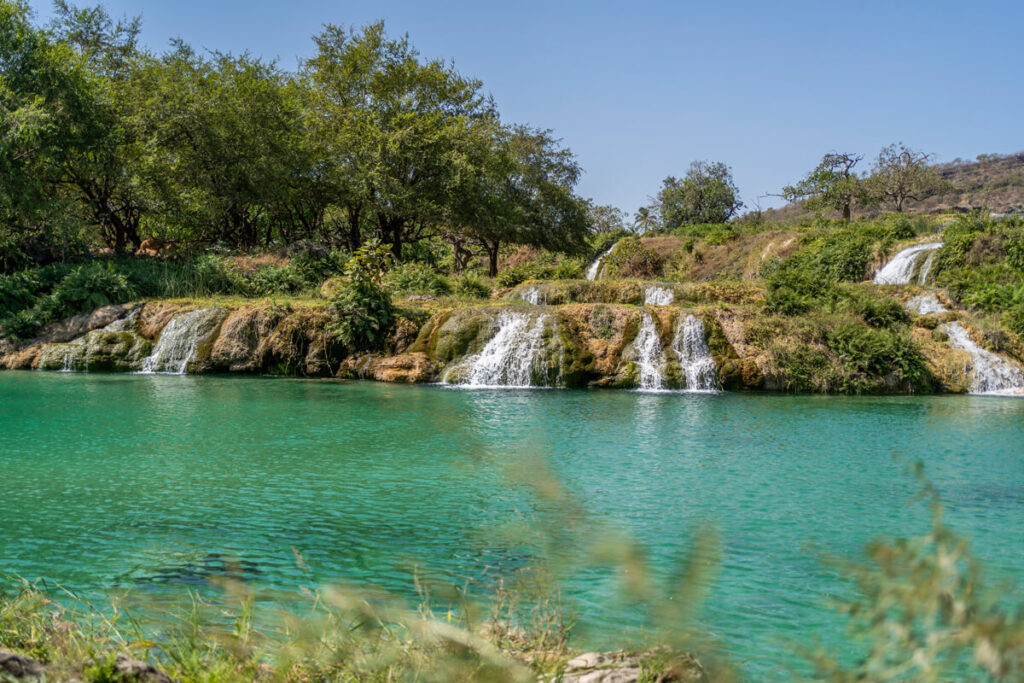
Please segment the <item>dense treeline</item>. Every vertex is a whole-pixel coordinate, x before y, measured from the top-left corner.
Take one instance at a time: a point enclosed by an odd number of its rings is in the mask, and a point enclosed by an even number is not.
[[[113,21],[101,7],[80,9],[58,0],[52,24],[37,28],[24,0],[0,0],[0,175],[0,267],[9,272],[32,263],[61,260],[101,245],[119,254],[135,250],[149,236],[176,243],[179,248],[216,245],[232,249],[274,248],[305,240],[353,251],[372,238],[388,245],[399,260],[410,246],[428,237],[449,242],[459,266],[481,254],[493,276],[501,247],[507,243],[528,244],[570,252],[582,250],[589,224],[585,205],[573,192],[580,170],[572,154],[546,131],[505,123],[477,80],[464,77],[449,63],[421,58],[407,38],[391,38],[378,23],[356,31],[328,25],[315,39],[315,53],[294,72],[250,55],[204,54],[177,40],[165,54],[154,54],[139,46],[139,20]]]

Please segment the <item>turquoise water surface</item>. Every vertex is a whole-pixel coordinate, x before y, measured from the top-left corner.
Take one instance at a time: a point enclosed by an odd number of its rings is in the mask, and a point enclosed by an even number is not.
[[[700,619],[757,678],[783,678],[798,659],[791,646],[815,636],[844,649],[843,622],[827,605],[829,597],[849,595],[850,589],[819,556],[859,557],[872,537],[918,533],[928,527],[927,512],[910,501],[919,487],[907,464],[919,460],[943,497],[950,525],[969,537],[993,580],[1024,580],[1024,400],[974,397],[804,397],[742,394],[642,394],[620,391],[461,391],[442,388],[277,379],[0,372],[0,572],[53,582],[92,596],[129,585],[145,591],[203,585],[209,576],[236,562],[247,580],[260,587],[292,588],[310,581],[294,557],[299,552],[317,581],[373,584],[411,597],[410,563],[466,578],[513,570],[527,561],[522,550],[495,533],[531,510],[532,492],[507,480],[509,464],[547,464],[594,522],[628,533],[645,546],[657,570],[667,574],[690,546],[692,532],[706,522],[719,530],[722,562]],[[576,576],[566,585],[583,619],[582,641],[615,645],[617,633],[642,625],[642,612],[610,599],[612,580],[596,570]]]

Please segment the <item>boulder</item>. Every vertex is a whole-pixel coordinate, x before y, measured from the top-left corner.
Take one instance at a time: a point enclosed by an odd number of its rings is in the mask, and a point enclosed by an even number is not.
[[[130,657],[121,653],[115,660],[113,680],[123,683],[173,683],[172,679],[166,674],[157,669],[154,665]]]
[[[10,678],[16,680],[30,680],[42,678],[44,671],[40,663],[28,657],[0,648],[0,679]]]
[[[372,359],[366,371],[366,375],[377,381],[399,383],[419,383],[432,381],[436,374],[436,368],[425,353],[419,352]]]

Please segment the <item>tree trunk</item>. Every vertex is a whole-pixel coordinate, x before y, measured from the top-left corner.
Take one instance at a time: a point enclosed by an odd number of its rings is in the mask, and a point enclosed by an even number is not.
[[[493,243],[486,246],[488,256],[489,268],[488,272],[490,277],[496,277],[498,273],[498,259],[500,242],[496,239]]]
[[[850,222],[851,218],[851,204],[852,203],[848,202],[843,205],[843,210],[842,212],[843,216],[843,220],[848,223]]]

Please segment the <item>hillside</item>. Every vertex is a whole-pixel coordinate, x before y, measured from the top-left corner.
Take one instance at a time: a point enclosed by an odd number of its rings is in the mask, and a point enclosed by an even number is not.
[[[956,159],[951,162],[934,166],[938,173],[955,187],[950,194],[929,197],[919,201],[907,201],[906,211],[910,213],[927,214],[984,210],[998,214],[1024,214],[1024,151],[1012,154],[982,154],[974,161]],[[769,209],[763,212],[764,220],[772,223],[789,224],[813,217],[814,213],[800,204],[792,204],[778,209]],[[854,216],[874,217],[891,208],[884,205],[870,208],[854,207]]]

